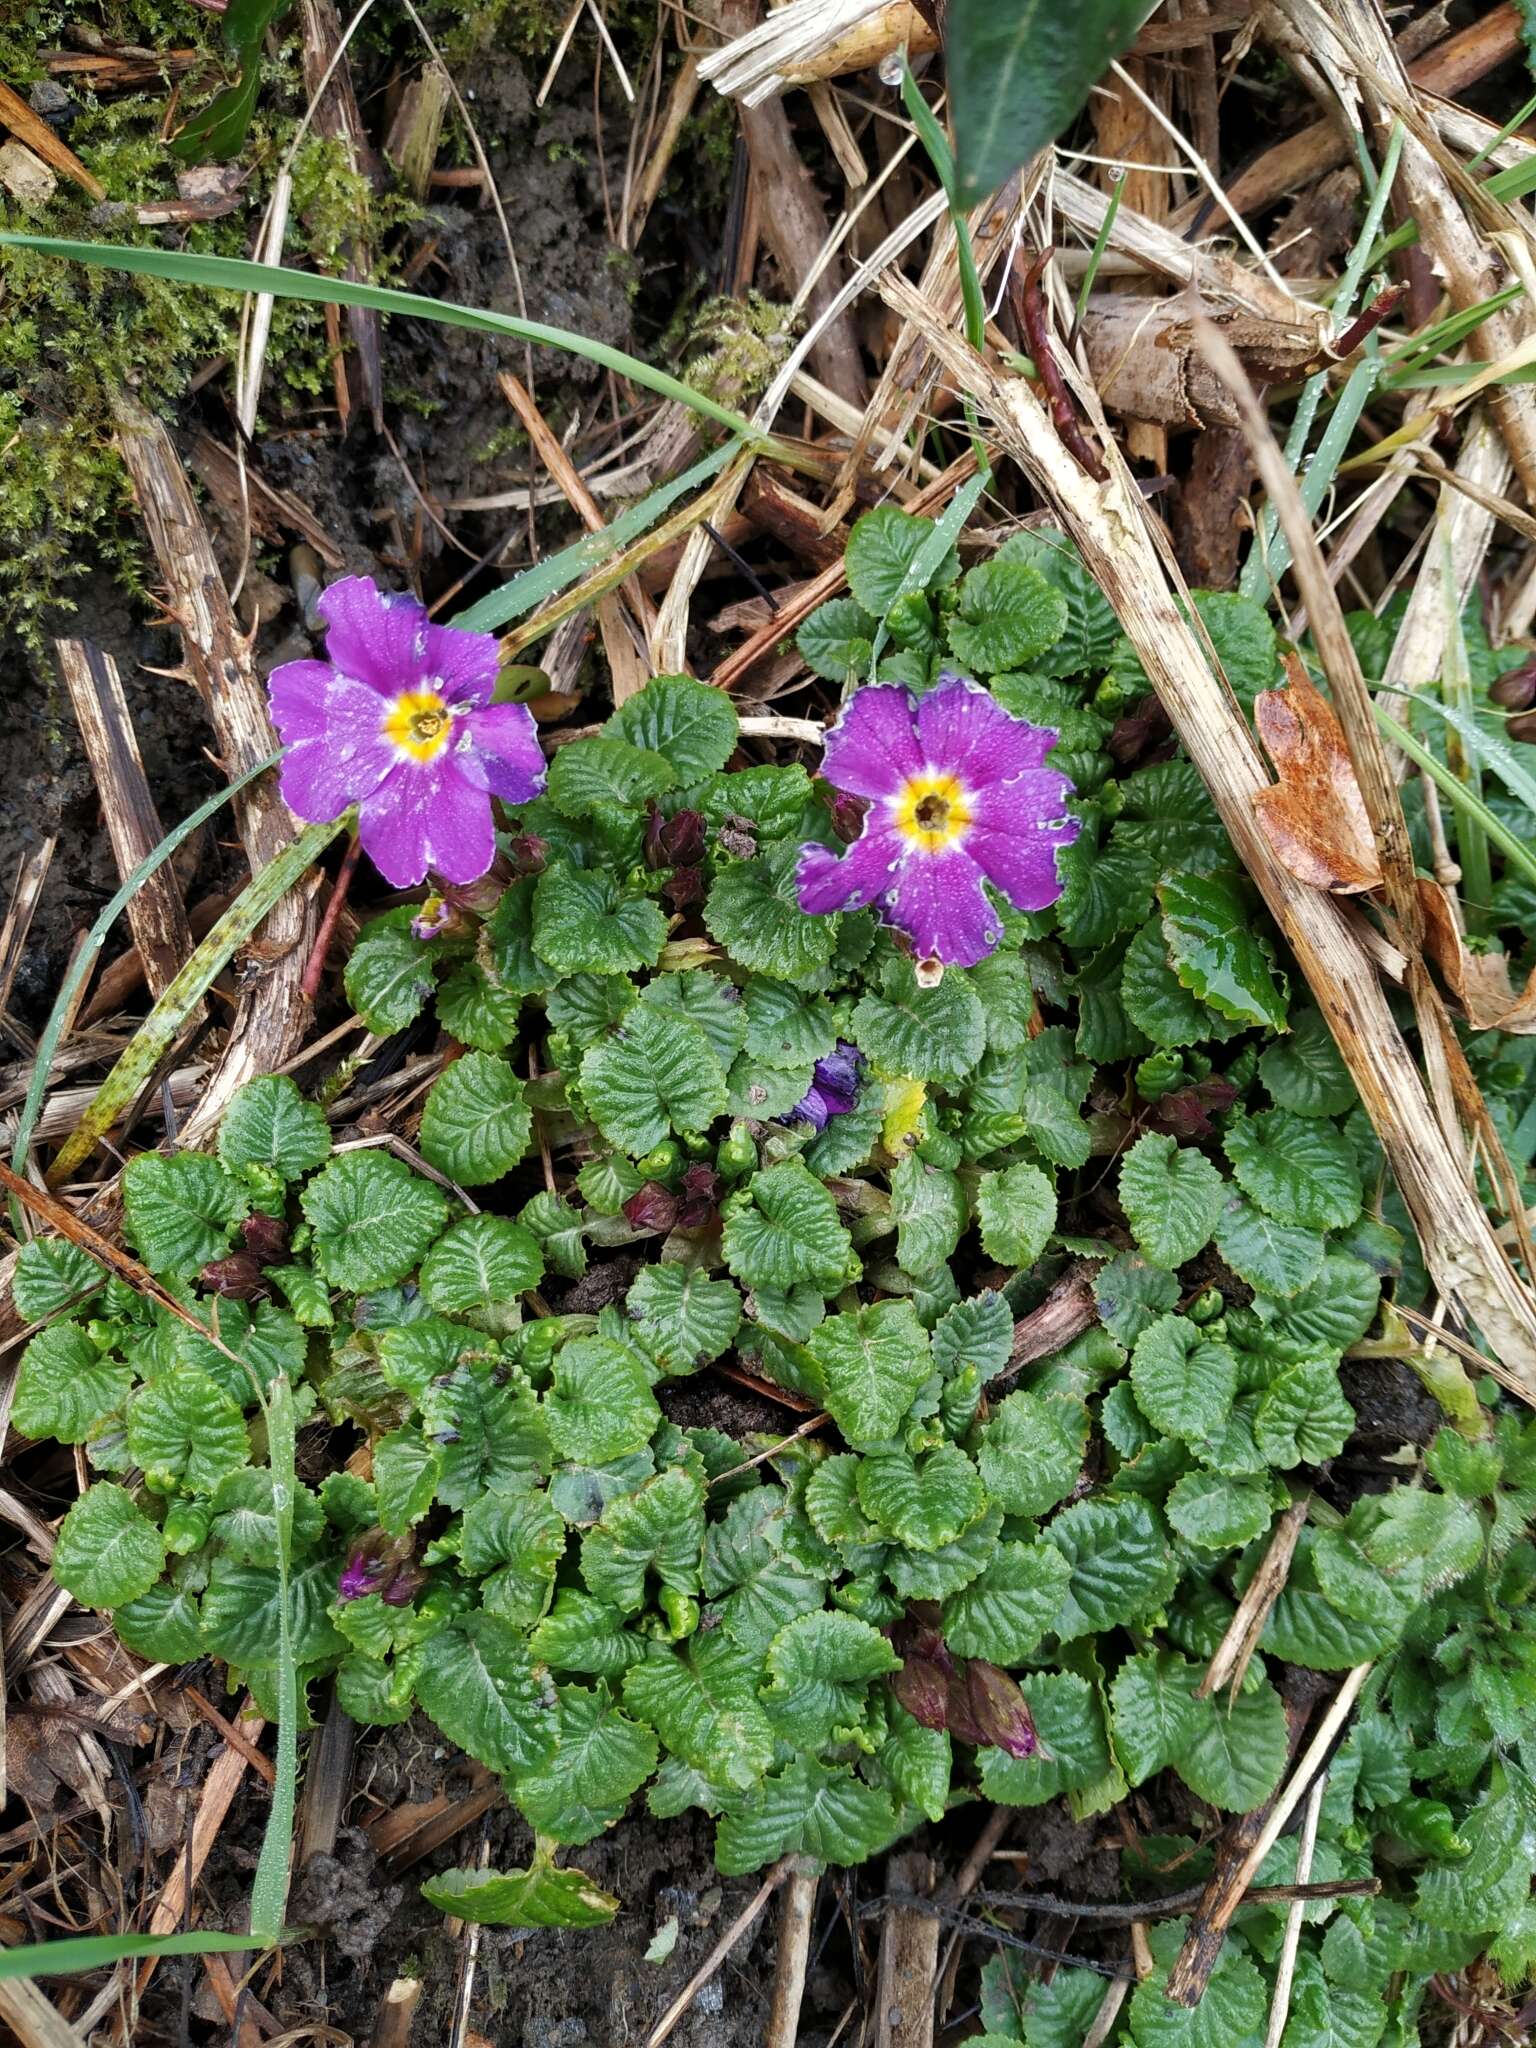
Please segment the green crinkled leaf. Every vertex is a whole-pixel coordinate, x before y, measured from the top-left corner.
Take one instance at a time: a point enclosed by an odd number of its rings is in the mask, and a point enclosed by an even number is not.
[[[494,1771],[515,1773],[536,1768],[550,1757],[556,1745],[553,1689],[532,1663],[523,1631],[494,1615],[471,1612],[431,1637],[425,1644],[416,1690],[421,1707],[452,1742]]]
[[[986,1508],[986,1496],[980,1474],[970,1459],[957,1445],[943,1444],[917,1459],[901,1449],[872,1452],[860,1462],[856,1488],[862,1509],[887,1535],[913,1549],[929,1553],[953,1542]]]
[[[1241,1279],[1269,1296],[1289,1296],[1308,1286],[1321,1272],[1325,1247],[1322,1232],[1277,1220],[1240,1196],[1227,1196],[1216,1232],[1216,1246],[1223,1259]]]
[[[587,1162],[577,1173],[577,1188],[591,1210],[601,1216],[618,1216],[625,1203],[645,1185],[645,1178],[623,1153],[614,1152],[601,1155]]]
[[[277,1669],[280,1635],[280,1581],[276,1568],[237,1563],[222,1555],[214,1560],[211,1582],[203,1598],[204,1650],[248,1671]],[[336,1594],[337,1560],[320,1555],[290,1570],[288,1613],[294,1662],[301,1666],[345,1653],[347,1642],[331,1621],[327,1611]]]
[[[986,1043],[985,1015],[978,997],[952,969],[935,988],[920,988],[912,962],[893,958],[882,973],[881,994],[865,994],[853,1013],[852,1036],[868,1059],[885,1075],[950,1085],[964,1078],[981,1057]]]
[[[373,1448],[373,1472],[380,1524],[390,1535],[399,1535],[424,1517],[434,1500],[440,1475],[440,1458],[437,1449],[425,1441],[417,1428],[405,1427],[380,1437]]]
[[[1319,1585],[1312,1554],[1313,1532],[1304,1528],[1285,1583],[1276,1599],[1260,1639],[1260,1648],[1289,1662],[1320,1670],[1343,1670],[1374,1657],[1400,1642],[1400,1631],[1366,1623],[1342,1613],[1326,1598]],[[1245,1581],[1239,1576],[1238,1591]]]
[[[922,1726],[906,1711],[893,1703],[890,1712],[890,1733],[878,1752],[879,1764],[903,1803],[913,1806],[935,1823],[942,1819],[947,1807],[952,1769],[952,1747],[948,1733]]]
[[[666,920],[659,906],[647,896],[625,896],[609,874],[556,863],[538,878],[533,900],[533,946],[538,956],[559,973],[624,974],[654,965],[666,940]]]
[[[1061,1552],[1047,1543],[1005,1542],[998,1546],[992,1559],[975,1579],[944,1601],[942,1631],[949,1650],[961,1657],[980,1657],[1007,1668],[1017,1667],[1054,1628],[1072,1572]]]
[[[1122,807],[1111,833],[1114,845],[1137,848],[1151,859],[1159,872],[1174,868],[1203,873],[1233,864],[1233,853],[1198,769],[1186,759],[1148,763],[1121,782]]]
[[[156,1490],[169,1491],[173,1485],[193,1493],[211,1493],[224,1476],[250,1461],[250,1442],[240,1407],[206,1373],[184,1368],[169,1372],[137,1390],[127,1405],[127,1436],[129,1452]]]
[[[1058,855],[1058,869],[1063,886],[1057,909],[1058,924],[1066,941],[1079,955],[1110,944],[1118,935],[1142,925],[1152,910],[1152,890],[1158,874],[1157,864],[1142,850],[1125,842],[1096,847],[1091,831],[1085,829],[1074,843]]]
[[[837,918],[807,915],[799,906],[795,884],[796,848],[787,845],[781,852],[733,863],[718,872],[704,906],[704,922],[710,934],[740,965],[756,973],[803,986],[820,983],[832,959],[837,940]]]
[[[1132,2033],[1136,2048],[1261,2048],[1269,2003],[1269,1989],[1262,1975],[1228,1940],[1198,2004],[1190,2009],[1170,2002],[1165,1995],[1167,1964],[1136,1986],[1130,2005]],[[1169,1922],[1169,1934],[1183,1934],[1183,1921]]]
[[[802,1757],[761,1783],[746,1806],[722,1817],[717,1828],[715,1861],[724,1876],[742,1876],[792,1849],[820,1861],[844,1865],[861,1862],[890,1845],[903,1828],[889,1795],[861,1781],[845,1766],[828,1768]]]
[[[1134,1254],[1122,1253],[1099,1267],[1093,1281],[1095,1299],[1103,1324],[1122,1345],[1131,1346],[1160,1314],[1174,1308],[1180,1293],[1178,1281],[1171,1273]]]
[[[572,1671],[616,1679],[646,1653],[643,1639],[629,1633],[616,1609],[577,1588],[563,1587],[556,1594],[553,1609],[540,1620],[530,1636],[530,1647],[535,1657],[558,1671]]]
[[[884,1442],[895,1436],[913,1397],[932,1369],[929,1341],[909,1301],[890,1301],[828,1318],[809,1334],[808,1347],[820,1369],[825,1401],[846,1441],[855,1448]]]
[[[1122,1158],[1119,1181],[1119,1199],[1141,1248],[1155,1264],[1172,1269],[1185,1263],[1208,1244],[1223,1209],[1224,1184],[1214,1165],[1191,1146],[1181,1146],[1171,1137],[1147,1132]]]
[[[218,1304],[217,1317],[224,1350],[220,1349],[194,1329],[177,1321],[170,1332],[171,1351],[177,1365],[194,1367],[218,1385],[240,1409],[254,1405],[258,1385],[265,1392],[280,1375],[296,1382],[304,1372],[307,1342],[295,1319],[271,1303],[258,1303],[251,1307],[225,1300]]]
[[[555,1574],[566,1546],[566,1524],[547,1495],[537,1493],[509,1494],[487,1493],[469,1505],[463,1517],[462,1561],[466,1570],[482,1578],[481,1597],[485,1611],[528,1629],[539,1623],[553,1595]]]
[[[17,1429],[33,1439],[53,1438],[66,1445],[86,1442],[125,1398],[134,1379],[133,1369],[121,1359],[99,1350],[80,1324],[64,1320],[41,1330],[28,1344],[22,1356],[11,1419]]]
[[[1132,1024],[1157,1046],[1176,1048],[1229,1037],[1236,1028],[1182,985],[1170,964],[1160,921],[1155,918],[1134,934],[1126,948],[1121,970],[1120,994],[1125,1014]]]
[[[551,1027],[565,1036],[580,1051],[600,1041],[639,997],[635,985],[626,976],[581,974],[564,977],[546,996],[546,1011]]]
[[[581,1845],[621,1819],[630,1799],[655,1768],[659,1750],[655,1734],[615,1709],[603,1688],[560,1687],[559,1692],[559,1745],[556,1755],[539,1770],[516,1777],[511,1788],[514,1801],[538,1833],[560,1843]]]
[[[1282,1222],[1316,1230],[1347,1228],[1359,1214],[1361,1205],[1361,1175],[1346,1137],[1332,1125],[1279,1109],[1235,1118],[1228,1126],[1222,1141],[1240,1187],[1258,1206]]]
[[[1133,1621],[1145,1626],[1173,1590],[1178,1568],[1160,1531],[1155,1514],[1144,1499],[1134,1498],[1086,1500],[1060,1513],[1046,1529],[1044,1539],[1060,1550],[1073,1571],[1055,1633],[1064,1641]]]
[[[1225,1424],[1238,1386],[1238,1362],[1228,1345],[1209,1339],[1198,1326],[1178,1314],[1160,1317],[1138,1338],[1132,1353],[1131,1379],[1138,1407],[1155,1429],[1197,1444],[1216,1440]]]
[[[328,1289],[324,1281],[307,1264],[266,1268],[266,1277],[278,1285],[289,1304],[295,1322],[305,1328],[329,1328],[335,1324]]]
[[[704,1531],[702,1482],[694,1473],[676,1466],[657,1475],[634,1492],[618,1496],[607,1504],[598,1523],[582,1539],[580,1567],[588,1591],[627,1615],[639,1610],[645,1599],[647,1574],[653,1572],[664,1586],[689,1595],[697,1589]]]
[[[903,513],[890,503],[872,509],[856,520],[846,552],[846,570],[849,587],[859,605],[876,619],[882,617],[902,591],[910,570],[935,533],[932,520]],[[950,580],[953,557],[947,557],[939,574],[929,583]]]
[[[361,1292],[400,1280],[415,1267],[440,1232],[447,1213],[446,1200],[436,1187],[413,1173],[395,1156],[375,1148],[343,1154],[330,1162],[305,1188],[300,1201],[314,1233],[313,1255],[316,1266],[330,1285]]]
[[[722,1355],[734,1341],[741,1321],[742,1305],[739,1291],[727,1281],[709,1279],[704,1272],[675,1263],[662,1263],[643,1269],[630,1288],[627,1307],[639,1322],[651,1352],[669,1373],[686,1374]]]
[[[410,904],[365,924],[347,962],[343,979],[348,1000],[371,1032],[383,1037],[405,1029],[420,1014],[434,987],[433,948],[411,935],[410,923],[417,910]]]
[[[727,1069],[745,1043],[748,1020],[737,989],[722,976],[696,969],[657,977],[646,985],[640,999],[645,1004],[688,1019],[702,1030],[722,1067]]]
[[[1177,1773],[1201,1799],[1230,1812],[1247,1812],[1263,1804],[1275,1790],[1288,1758],[1289,1740],[1283,1701],[1267,1679],[1241,1689],[1235,1696],[1191,1701],[1192,1711],[1183,1742],[1176,1747],[1169,1759]]]
[[[1165,1512],[1170,1525],[1187,1541],[1213,1551],[1236,1550],[1259,1537],[1269,1525],[1270,1511],[1267,1491],[1263,1486],[1226,1477],[1210,1471],[1194,1471],[1180,1478],[1166,1499]]]
[[[1461,1861],[1432,1865],[1419,1878],[1416,1909],[1421,1918],[1435,1928],[1483,1932],[1504,1926],[1515,1912],[1528,1901],[1531,1877],[1530,1818],[1513,1792],[1501,1792],[1486,1798],[1461,1822],[1459,1832],[1471,1846],[1471,1853]]]
[[[97,1482],[78,1498],[60,1525],[51,1567],[56,1582],[82,1605],[109,1610],[146,1594],[158,1578],[165,1562],[165,1544],[157,1527],[144,1515],[125,1488],[110,1482]]]
[[[897,1669],[899,1661],[885,1637],[867,1623],[847,1613],[820,1611],[800,1615],[777,1633],[767,1650],[761,1701],[778,1734],[803,1752],[820,1751],[841,1731],[858,1722],[868,1681]]]
[[[951,1541],[926,1552],[893,1545],[884,1558],[884,1572],[891,1587],[901,1600],[943,1601],[974,1581],[996,1550],[1003,1519],[1003,1509],[994,1503]]]
[[[1201,876],[1185,873],[1166,877],[1157,887],[1163,931],[1177,980],[1222,1016],[1240,1024],[1261,1025],[1277,1033],[1286,1030],[1287,1004],[1284,982],[1276,979],[1271,949],[1255,928],[1255,911],[1247,890],[1235,877],[1219,874]]]
[[[236,1092],[220,1126],[217,1152],[225,1165],[237,1171],[247,1166],[262,1166],[278,1174],[283,1180],[293,1180],[323,1163],[332,1150],[329,1126],[323,1110],[303,1098],[292,1078],[285,1075],[271,1075],[249,1081]]]
[[[983,1430],[977,1458],[988,1495],[1010,1514],[1037,1516],[1047,1512],[1071,1492],[1080,1475],[1088,1437],[1088,1413],[1082,1401],[1067,1393],[1013,1392],[997,1406]]]
[[[758,1697],[762,1652],[740,1645],[721,1632],[695,1636],[675,1649],[652,1642],[647,1655],[624,1674],[623,1693],[627,1709],[656,1730],[669,1754],[702,1773],[712,1786],[741,1793],[756,1785],[775,1757],[775,1736]]]
[[[1261,1451],[1270,1464],[1286,1469],[1298,1463],[1318,1464],[1338,1455],[1355,1429],[1355,1416],[1339,1384],[1336,1365],[1330,1358],[1299,1362],[1280,1374],[1260,1400],[1254,1430]]]
[[[743,1005],[746,1019],[745,1049],[755,1060],[797,1071],[832,1052],[836,1039],[835,1023],[827,1005],[800,989],[756,975],[745,986]]]
[[[936,1368],[949,1379],[971,1370],[981,1385],[1000,1374],[1010,1360],[1015,1320],[1004,1296],[990,1290],[954,1305],[940,1320],[932,1332],[932,1360]]]
[[[514,1302],[523,1293],[538,1286],[544,1272],[544,1257],[537,1238],[525,1227],[498,1215],[468,1216],[447,1229],[421,1263],[420,1282],[422,1297],[436,1310],[447,1313]]]
[[[1043,577],[1064,599],[1067,620],[1059,636],[1040,654],[1031,658],[1032,665],[1046,674],[1059,677],[1104,670],[1121,631],[1112,608],[1084,566],[1075,546],[1058,527],[1028,528],[1010,536],[997,553],[997,561],[1021,562]]]
[[[661,1417],[637,1354],[604,1337],[595,1335],[575,1339],[563,1346],[555,1358],[553,1383],[542,1404],[551,1438],[559,1455],[582,1463],[601,1464],[644,1448]]]
[[[633,1153],[644,1153],[660,1142],[670,1131],[703,1132],[726,1108],[725,1073],[703,1030],[696,1023],[644,1002],[628,1012],[613,1035],[584,1055],[581,1072],[583,1094],[604,1136]]]
[[[419,1143],[424,1157],[441,1172],[465,1186],[481,1185],[504,1177],[525,1155],[532,1135],[532,1119],[521,1084],[507,1061],[496,1054],[472,1051],[451,1062],[433,1085],[422,1112]]]
[[[463,1365],[441,1382],[432,1386],[421,1402],[423,1427],[438,1438],[441,1464],[437,1498],[449,1508],[463,1507],[485,1489],[517,1491],[533,1485],[549,1471],[553,1458],[545,1414],[533,1395],[513,1382],[501,1386]]]
[[[1282,676],[1276,630],[1263,604],[1234,592],[1201,591],[1194,593],[1194,608],[1214,648],[1229,682],[1247,711],[1252,712],[1254,698],[1260,690],[1276,687]]]
[[[1179,1655],[1165,1650],[1147,1650],[1124,1661],[1110,1688],[1115,1752],[1132,1786],[1141,1784],[1163,1768],[1186,1748],[1201,1705],[1192,1697],[1200,1672]]]
[[[558,978],[557,971],[535,947],[536,903],[540,877],[529,875],[508,885],[482,931],[495,984],[507,994],[520,996],[539,993],[549,989]],[[579,917],[580,904],[567,901],[566,908],[573,918]]]
[[[867,675],[873,658],[875,622],[855,599],[832,599],[813,610],[801,625],[796,636],[796,648],[813,673],[840,684]]]
[[[983,1245],[988,1255],[1004,1264],[1024,1269],[1032,1265],[1043,1251],[1057,1223],[1056,1191],[1045,1173],[1027,1162],[1018,1162],[1000,1171],[983,1173],[977,1190],[976,1205]]]
[[[619,1899],[603,1891],[578,1869],[557,1869],[551,1862],[537,1856],[532,1868],[501,1871],[479,1866],[451,1869],[422,1883],[422,1898],[445,1914],[483,1925],[515,1927],[589,1928],[607,1924],[619,1910]]]
[[[1346,1255],[1328,1254],[1317,1277],[1287,1301],[1272,1304],[1259,1298],[1249,1312],[1233,1315],[1233,1338],[1269,1359],[1299,1359],[1339,1353],[1365,1335],[1375,1317],[1382,1289],[1378,1274],[1363,1261]]]
[[[278,1556],[278,1531],[272,1471],[265,1467],[246,1467],[230,1472],[220,1482],[213,1495],[211,1533],[221,1549],[236,1560],[275,1568]],[[306,1486],[294,1488],[289,1542],[292,1555],[301,1556],[318,1544],[324,1531],[324,1516],[319,1501]]]
[[[1307,1008],[1293,1017],[1290,1032],[1267,1046],[1259,1060],[1259,1074],[1276,1107],[1307,1117],[1333,1117],[1343,1115],[1355,1105],[1358,1095],[1332,1034],[1319,1011]]]
[[[743,1051],[733,1063],[727,1076],[727,1113],[734,1119],[744,1119],[759,1123],[789,1118],[811,1086],[813,1075],[809,1065],[793,1069],[772,1066]],[[830,1120],[827,1128],[830,1132],[850,1120],[845,1116]]]
[[[630,743],[622,738],[602,736],[577,740],[557,749],[551,761],[547,795],[556,810],[569,817],[584,817],[633,808],[673,787],[679,778],[674,766],[663,754]]]
[[[681,674],[653,677],[646,686],[619,706],[604,727],[605,733],[666,758],[681,785],[692,785],[723,769],[735,748],[739,727],[734,706],[726,692]]]
[[[229,1250],[235,1228],[247,1214],[251,1203],[246,1187],[213,1158],[196,1152],[180,1152],[168,1158],[146,1152],[131,1160],[123,1175],[125,1223],[145,1265],[160,1276],[188,1276]]]
[[[972,675],[989,676],[1004,670],[1025,668],[1060,639],[1068,624],[1066,599],[1036,570],[1020,560],[999,556],[970,570],[960,582],[958,609],[948,625],[950,646],[961,665]]]
[[[897,1259],[906,1272],[926,1275],[947,1260],[956,1248],[968,1222],[968,1204],[957,1176],[926,1164],[914,1153],[901,1159],[891,1174],[891,1212],[897,1220]]]
[[[193,1662],[202,1654],[202,1629],[200,1608],[193,1592],[161,1582],[131,1601],[114,1606],[113,1629],[125,1646],[138,1655],[155,1662],[177,1665]]]
[[[103,1286],[108,1275],[87,1253],[67,1240],[36,1238],[23,1243],[18,1252],[12,1282],[12,1297],[17,1314],[24,1323],[41,1322],[68,1307],[83,1307],[85,1299]]]
[[[852,1242],[839,1221],[833,1198],[800,1161],[792,1159],[757,1173],[741,1196],[730,1198],[723,1234],[723,1254],[730,1272],[747,1288],[789,1289],[809,1282],[829,1293],[844,1277]]]
[[[577,1279],[587,1270],[587,1254],[585,1240],[587,1220],[558,1195],[542,1190],[530,1198],[519,1213],[518,1220],[540,1243],[548,1268],[566,1278]]]
[[[444,1031],[461,1044],[488,1053],[503,1052],[517,1036],[523,1005],[522,994],[492,981],[478,960],[461,964],[440,986],[437,997],[437,1016]]]
[[[1111,1758],[1103,1715],[1092,1687],[1078,1675],[1066,1672],[1021,1673],[1019,1680],[1041,1747],[1029,1758],[1017,1759],[996,1748],[983,1749],[979,1758],[984,1796],[998,1804],[1025,1807],[1041,1806],[1062,1793],[1096,1783],[1110,1770]]]

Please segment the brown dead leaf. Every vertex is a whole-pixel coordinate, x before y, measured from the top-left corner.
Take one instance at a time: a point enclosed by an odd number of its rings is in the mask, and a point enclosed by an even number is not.
[[[1260,825],[1281,863],[1308,886],[1338,894],[1359,893],[1380,887],[1383,877],[1374,837],[1341,725],[1330,703],[1309,679],[1298,656],[1286,654],[1287,688],[1261,692],[1255,702],[1256,729],[1278,773],[1278,783],[1254,795]]]
[[[1464,945],[1449,893],[1436,882],[1420,877],[1419,892],[1425,915],[1425,948],[1475,1030],[1497,1029],[1515,1035],[1536,1035],[1536,971],[1528,979],[1523,992],[1516,994],[1510,981],[1508,958],[1503,952],[1481,954],[1470,952]]]

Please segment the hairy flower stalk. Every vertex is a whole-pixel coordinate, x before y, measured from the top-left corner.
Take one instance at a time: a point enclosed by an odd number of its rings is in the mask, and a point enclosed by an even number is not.
[[[347,578],[326,589],[318,603],[328,627],[326,659],[285,663],[268,678],[273,720],[287,750],[280,777],[283,797],[297,817],[312,821],[334,820],[356,804],[361,844],[380,872],[396,887],[414,887],[433,870],[449,884],[470,884],[489,871],[496,851],[492,798],[520,805],[544,787],[545,767],[532,715],[523,704],[492,702],[500,655],[495,636],[433,625],[421,603],[407,593],[384,593],[368,578]]]
[[[1074,788],[1068,776],[1043,764],[1059,735],[1006,712],[989,693],[968,679],[948,672],[915,706],[905,689],[888,684],[855,692],[826,738],[823,773],[836,790],[870,800],[861,834],[843,857],[815,842],[802,848],[797,876],[799,903],[808,914],[825,914],[873,905],[887,923],[907,934],[920,957],[958,968],[973,965],[997,949],[1002,923],[986,893],[988,882],[1018,911],[1043,910],[1061,894],[1055,852],[1074,841],[1081,825],[1064,807]]]

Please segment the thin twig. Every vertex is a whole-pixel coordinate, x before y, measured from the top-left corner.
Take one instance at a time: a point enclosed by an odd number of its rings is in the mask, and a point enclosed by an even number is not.
[[[1097,482],[1107,481],[1107,472],[1099,455],[1088,443],[1055,356],[1049,314],[1040,280],[1055,250],[1048,246],[1037,255],[1021,283],[1011,278],[1010,291],[1017,318],[1047,398],[1050,416],[1061,440],[1087,474]]]
[[[761,1913],[769,1898],[791,1875],[794,1860],[785,1858],[771,1869],[747,1905],[721,1936],[704,1961],[656,2024],[646,2041],[645,2048],[659,2048],[670,2036],[699,1993]]]
[[[1275,1984],[1264,2048],[1279,2048],[1288,2018],[1295,1965],[1306,1906],[1305,1898],[1299,1896],[1293,1900],[1288,1914],[1283,1944],[1276,1972]],[[1310,1876],[1322,1807],[1326,1792],[1327,1775],[1319,1775],[1309,1794],[1297,1850],[1296,1881],[1298,1888],[1306,1884]]]
[[[361,853],[361,840],[355,833],[343,858],[317,933],[315,942],[301,979],[301,993],[312,1002],[316,999],[339,917],[346,900]]]
[[[764,2036],[764,2048],[794,2048],[800,2037],[800,2017],[820,1875],[816,1867],[795,1859],[781,1907],[778,1953],[770,2012]]]

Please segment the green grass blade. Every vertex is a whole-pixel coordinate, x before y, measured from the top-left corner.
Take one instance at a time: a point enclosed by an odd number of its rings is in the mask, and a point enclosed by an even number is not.
[[[977,271],[966,212],[961,199],[954,158],[940,124],[922,94],[903,53],[901,87],[904,104],[944,190],[957,241],[957,256],[967,339],[975,350],[983,350],[985,343],[985,303]]]
[[[162,994],[92,1100],[50,1168],[50,1179],[56,1184],[82,1163],[150,1078],[189,1015],[238,946],[246,942],[278,900],[344,827],[345,819],[309,825],[284,851],[254,878],[209,931]]]
[[[1074,326],[1074,339],[1082,323],[1088,303],[1121,203],[1126,183],[1126,173],[1122,171],[1113,178],[1109,200],[1081,282],[1075,309]]]
[[[251,1937],[265,1947],[281,1938],[286,1912],[298,1773],[297,1742],[298,1702],[297,1672],[292,1646],[289,1598],[293,1504],[296,1487],[296,1431],[294,1401],[289,1381],[280,1375],[271,1386],[265,1406],[276,1525],[279,1588],[278,1703],[276,1774],[268,1819],[250,1896]]]
[[[1504,737],[1479,724],[1475,713],[1461,706],[1448,705],[1426,694],[1410,693],[1415,708],[1429,711],[1456,730],[1469,754],[1499,778],[1510,792],[1536,817],[1536,777],[1520,760]]]
[[[661,370],[608,345],[566,329],[355,280],[322,277],[287,267],[172,250],[6,233],[0,235],[0,246],[16,246],[78,262],[210,288],[326,303],[357,305],[385,314],[397,314],[496,335],[572,353],[709,418],[755,444],[770,443],[747,419]]]
[[[251,1949],[253,1937],[214,1931],[185,1931],[166,1935],[130,1934],[68,1938],[0,1950],[0,1982],[86,1972],[127,1959],[188,1955],[240,1953]]]
[[[473,605],[454,615],[450,622],[454,627],[492,633],[523,617],[597,567],[624,546],[644,535],[682,495],[715,476],[741,447],[740,439],[724,442],[678,476],[659,485],[603,528],[527,569]]]
[[[1378,726],[1387,738],[1412,760],[1459,812],[1475,817],[1488,839],[1498,846],[1507,860],[1531,882],[1536,884],[1536,855],[1479,800],[1475,799],[1455,775],[1382,707],[1378,701],[1372,706]]]
[[[276,752],[210,798],[171,831],[133,871],[97,917],[66,974],[40,1040],[12,1149],[12,1170],[24,1174],[31,1137],[41,1111],[51,1067],[65,1023],[73,1015],[78,995],[114,923],[146,880],[203,824],[233,796],[282,759]]]

